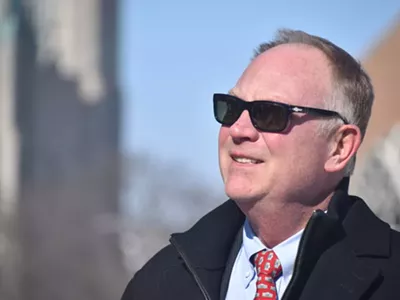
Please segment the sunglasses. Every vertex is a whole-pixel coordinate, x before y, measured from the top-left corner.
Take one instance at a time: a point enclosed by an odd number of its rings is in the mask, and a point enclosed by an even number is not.
[[[294,113],[304,113],[324,117],[338,117],[346,124],[350,124],[347,120],[337,112],[333,111],[316,108],[291,105],[273,101],[261,101],[261,100],[249,102],[243,100],[237,97],[227,94],[217,94],[219,93],[213,95],[214,113],[215,118],[221,125],[232,126],[239,118],[245,109],[248,111],[250,116],[251,121],[254,127],[263,132],[282,132],[287,128],[291,114]]]

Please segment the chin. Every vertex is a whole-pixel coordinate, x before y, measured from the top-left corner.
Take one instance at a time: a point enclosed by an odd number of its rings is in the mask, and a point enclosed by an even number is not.
[[[253,202],[262,197],[261,193],[252,189],[252,187],[248,185],[237,184],[227,183],[225,186],[225,192],[228,197],[236,202],[240,203],[244,203]]]

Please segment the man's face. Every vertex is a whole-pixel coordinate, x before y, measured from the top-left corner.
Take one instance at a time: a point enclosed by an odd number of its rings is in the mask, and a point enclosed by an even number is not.
[[[285,201],[301,195],[324,178],[324,164],[328,156],[329,150],[328,138],[318,133],[319,122],[327,122],[311,116],[297,113],[291,115],[289,126],[285,131],[278,133],[262,132],[254,128],[251,122],[248,111],[244,111],[238,120],[231,126],[222,126],[219,135],[219,154],[220,168],[224,182],[227,195],[237,202],[244,202],[255,201],[268,197]],[[296,105],[324,108],[323,101],[331,94],[331,73],[327,60],[321,52],[309,47],[297,45],[282,45],[267,51],[256,58],[247,68],[231,92],[236,96],[246,101],[263,100],[271,100]]]

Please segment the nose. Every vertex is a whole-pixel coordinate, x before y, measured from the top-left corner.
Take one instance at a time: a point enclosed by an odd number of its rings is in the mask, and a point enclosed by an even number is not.
[[[248,141],[255,142],[259,138],[259,134],[258,130],[254,127],[251,121],[249,113],[247,110],[244,110],[238,120],[232,125],[231,125],[229,129],[229,133],[235,143],[240,143],[244,141]]]

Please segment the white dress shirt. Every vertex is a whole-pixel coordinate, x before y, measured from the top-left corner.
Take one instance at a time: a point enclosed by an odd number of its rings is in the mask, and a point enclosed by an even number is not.
[[[250,259],[254,254],[264,249],[271,250],[267,247],[266,247],[254,233],[248,220],[246,220],[243,227],[243,242],[235,261],[232,271],[226,296],[226,300],[253,300],[256,293],[256,285],[257,275],[256,270]],[[276,284],[278,299],[282,298],[282,296],[288,285],[292,277],[295,259],[302,234],[304,230],[302,230],[271,249],[277,254],[282,266],[282,274],[276,282]]]

